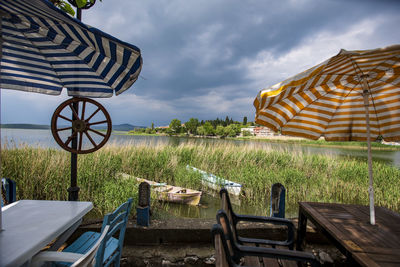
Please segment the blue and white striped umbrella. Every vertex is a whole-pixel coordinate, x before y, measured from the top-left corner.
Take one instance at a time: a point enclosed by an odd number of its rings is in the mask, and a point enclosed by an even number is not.
[[[11,89],[55,95],[59,95],[63,88],[68,88],[68,96],[97,97],[111,97],[114,90],[117,95],[128,89],[137,79],[141,70],[142,62],[141,52],[137,47],[121,41],[97,29],[84,24],[59,10],[46,0],[0,0],[1,32],[0,51],[2,51],[1,62],[1,72],[0,89]]]

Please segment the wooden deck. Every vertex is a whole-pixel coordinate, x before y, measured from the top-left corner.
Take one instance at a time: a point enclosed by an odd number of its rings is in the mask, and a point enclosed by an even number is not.
[[[381,207],[375,207],[376,217],[376,225],[369,224],[369,207],[367,206],[325,203],[299,202],[299,222],[298,232],[297,249],[301,249],[305,234],[307,218],[325,235],[332,241],[351,262],[356,263],[362,266],[400,266],[400,215],[385,208]]]

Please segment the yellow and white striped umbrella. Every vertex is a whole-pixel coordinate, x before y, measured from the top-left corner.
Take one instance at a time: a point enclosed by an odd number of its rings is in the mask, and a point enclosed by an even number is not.
[[[256,113],[255,121],[276,131],[280,129],[282,134],[305,137],[311,139],[317,139],[322,136],[329,141],[347,141],[356,140],[363,141],[367,140],[367,122],[364,104],[364,90],[368,95],[368,106],[372,140],[376,140],[379,135],[388,141],[400,141],[400,45],[394,45],[386,48],[361,51],[351,51],[341,50],[339,54],[310,69],[273,86],[260,91],[254,102]]]
[[[380,136],[387,141],[400,141],[400,44],[372,50],[356,51],[347,51],[342,49],[337,55],[312,68],[290,78],[271,87],[261,90],[254,101],[256,112],[255,121],[276,131],[281,130],[281,134],[297,136],[313,139],[323,137],[328,141],[351,141],[355,140],[368,142],[369,186],[370,200],[371,224],[375,224],[374,200],[371,151],[370,140],[375,140]]]

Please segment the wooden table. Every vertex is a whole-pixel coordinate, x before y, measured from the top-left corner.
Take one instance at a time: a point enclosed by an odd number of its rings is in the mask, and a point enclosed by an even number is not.
[[[307,218],[327,237],[334,243],[337,247],[351,262],[356,263],[362,266],[400,266],[400,215],[385,208],[381,207],[375,207],[376,217],[376,225],[371,225],[369,221],[369,206],[325,203],[299,202],[299,213],[298,230],[297,249],[301,250],[306,231]]]
[[[91,202],[54,201],[32,200],[22,200],[11,204],[2,208],[3,229],[0,233],[0,267],[15,266],[20,266],[27,262],[46,245],[64,233],[70,228],[79,223],[83,216],[92,209],[93,205]]]

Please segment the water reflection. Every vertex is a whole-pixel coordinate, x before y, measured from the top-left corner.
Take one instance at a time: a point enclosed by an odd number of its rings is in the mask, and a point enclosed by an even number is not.
[[[164,204],[165,210],[169,215],[180,217],[191,218],[201,218],[214,219],[216,215],[218,210],[221,209],[221,204],[220,199],[218,193],[213,194],[207,193],[208,194],[203,193],[199,206],[184,205],[173,203],[168,203]],[[257,206],[248,201],[236,199],[231,197],[232,208],[235,212],[239,214],[244,214],[264,216],[270,216],[270,203],[265,202],[265,206]],[[297,217],[297,211],[298,213],[297,207],[286,207],[285,216],[287,218],[293,218]]]

